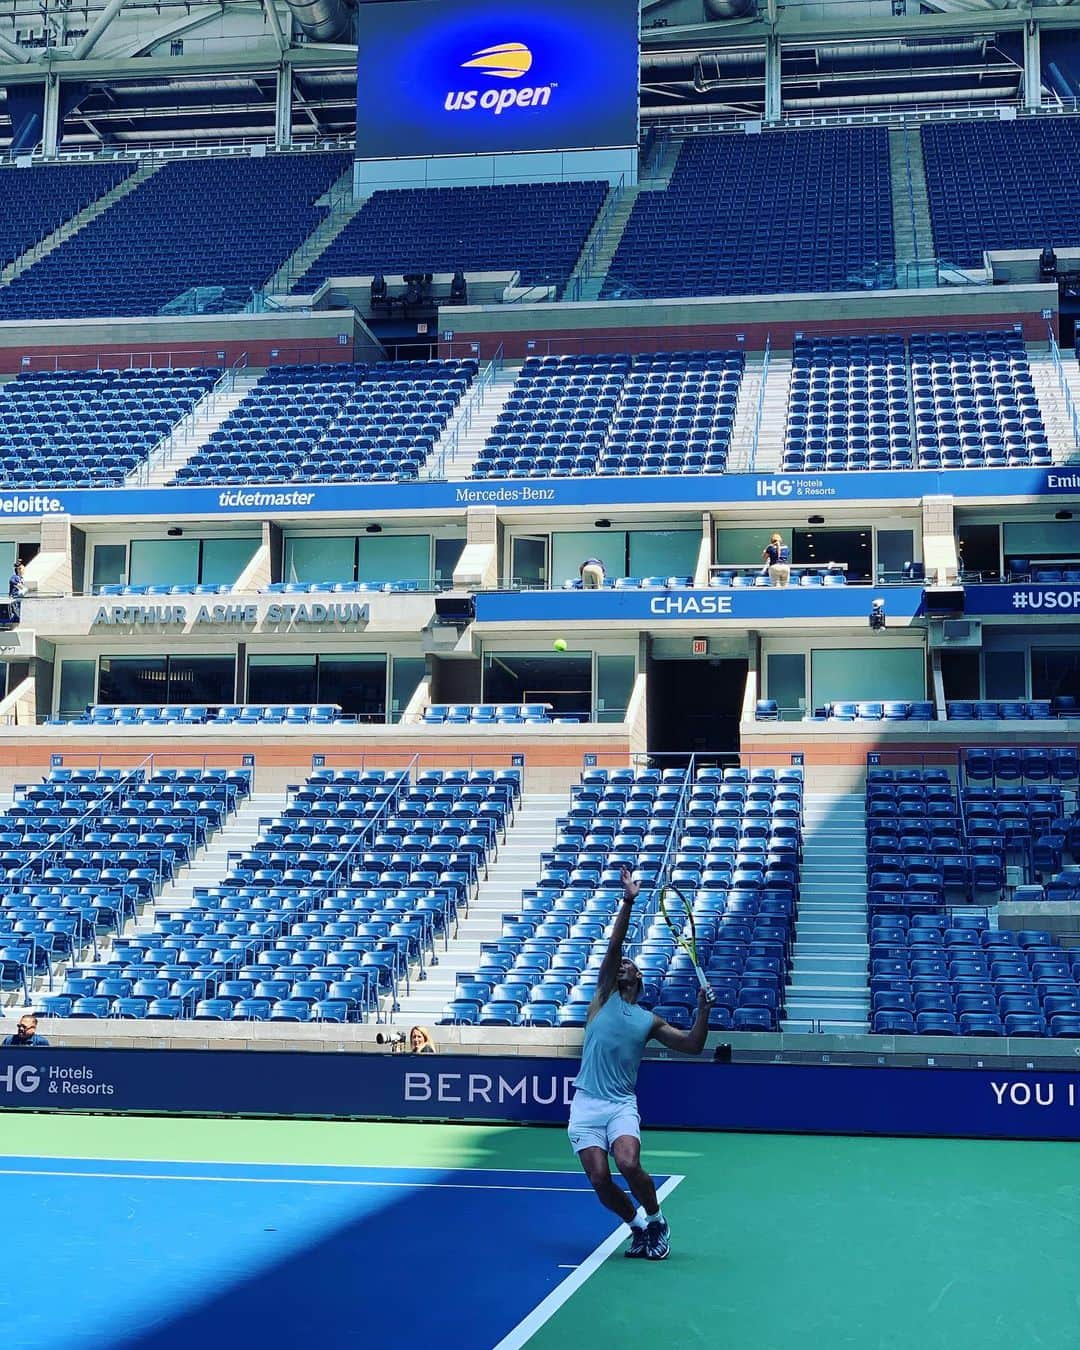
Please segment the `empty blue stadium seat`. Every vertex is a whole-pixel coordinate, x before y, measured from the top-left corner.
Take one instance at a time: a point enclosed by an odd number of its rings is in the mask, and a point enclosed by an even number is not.
[[[398,275],[407,273],[520,271],[523,286],[553,285],[560,290],[571,272],[607,193],[607,183],[585,181],[376,191],[293,287],[298,293],[311,293],[328,277]]]
[[[240,309],[326,217],[329,207],[314,204],[352,164],[348,152],[316,154],[277,154],[186,159],[170,162],[16,278],[0,294],[0,318],[9,319],[156,314],[194,287],[217,288],[219,308]],[[124,176],[114,168],[112,182]],[[109,175],[101,175],[103,192]]]
[[[640,193],[602,287],[602,298],[715,295],[844,290],[895,284],[889,153],[886,129],[780,131],[754,136],[691,136],[684,141],[667,191]]]

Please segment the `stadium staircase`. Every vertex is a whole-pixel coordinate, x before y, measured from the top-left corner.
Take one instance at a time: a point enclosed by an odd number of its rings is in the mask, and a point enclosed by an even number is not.
[[[1074,464],[1080,461],[1080,452],[1052,358],[1042,347],[1027,351],[1035,394],[1038,400],[1053,460],[1057,464]],[[1080,366],[1070,358],[1062,361],[1062,370],[1074,407],[1080,407]]]
[[[180,421],[168,436],[161,441],[145,462],[128,475],[125,485],[159,487],[170,482],[175,475],[208,441],[257,384],[263,372],[248,369],[237,372],[231,388],[211,392],[194,407],[189,415]]]
[[[370,195],[370,189],[357,196],[353,195],[353,171],[351,167],[316,204],[331,206],[330,212],[311,234],[285,261],[262,289],[266,295],[288,295],[293,287],[341,233],[365,203]]]
[[[156,907],[172,910],[192,905],[195,886],[217,886],[230,870],[228,859],[230,853],[247,852],[255,845],[260,833],[260,821],[279,816],[288,806],[288,794],[284,792],[253,794],[240,802],[237,811],[230,815],[221,829],[216,832],[208,846],[195,854],[190,864],[180,869],[175,879],[164,886],[156,901]],[[152,929],[152,915],[147,913],[137,928]]]
[[[10,263],[0,271],[0,287],[5,286],[31,267],[56,250],[121,199],[135,190],[164,166],[161,162],[143,161],[137,170]]]
[[[869,1030],[868,960],[866,882],[866,813],[864,794],[812,793],[805,797],[799,910],[795,933],[791,982],[787,991],[784,1030],[835,1033],[863,1033]]]
[[[469,397],[463,400],[428,459],[423,475],[428,477],[463,479],[468,477],[516,383],[521,368],[504,366],[495,372],[490,383],[474,388]]]
[[[425,982],[413,984],[411,993],[400,997],[398,1010],[392,1019],[399,1024],[434,1023],[452,999],[460,973],[476,970],[483,944],[501,937],[503,915],[520,913],[523,890],[535,884],[542,871],[541,854],[553,845],[558,817],[567,811],[567,794],[524,793],[511,826],[486,879],[481,878],[479,888],[446,951],[438,951],[438,965],[429,966]]]
[[[893,211],[895,260],[898,274],[897,283],[901,288],[906,285],[905,273],[915,264],[933,264],[935,252],[929,209],[924,161],[918,125],[889,128],[890,169]]]
[[[625,187],[619,200],[610,215],[606,216],[603,207],[583,246],[581,253],[564,291],[563,300],[595,301],[599,298],[604,281],[640,193],[648,191],[663,191],[667,189],[682,145],[681,139],[666,138],[647,174],[636,185]],[[616,192],[613,187],[608,196]]]
[[[586,239],[577,263],[567,283],[563,298],[567,300],[594,301],[599,298],[602,286],[640,192],[641,186],[630,186],[622,190],[622,195],[608,215],[602,209],[592,230]],[[618,190],[612,188],[608,198]]]
[[[771,472],[780,470],[783,455],[791,366],[791,355],[771,353],[767,372],[763,371],[764,353],[751,352],[746,354],[746,364],[737,402],[727,472]],[[761,403],[761,419],[758,431],[756,456],[754,450],[754,437],[759,399]],[[764,397],[760,396],[764,379]]]

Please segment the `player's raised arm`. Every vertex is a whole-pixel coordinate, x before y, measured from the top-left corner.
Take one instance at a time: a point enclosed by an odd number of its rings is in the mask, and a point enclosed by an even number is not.
[[[640,891],[640,883],[633,878],[628,868],[623,867],[620,878],[624,892],[622,901],[615,920],[610,940],[598,975],[597,1000],[601,1002],[613,992],[617,985],[623,945],[626,937],[634,903]]]
[[[649,1037],[671,1050],[691,1055],[699,1055],[705,1046],[708,1030],[709,1011],[715,998],[710,991],[701,990],[698,996],[696,1016],[693,1026],[688,1030],[681,1030],[673,1027],[660,1017],[655,1018],[654,1025]]]

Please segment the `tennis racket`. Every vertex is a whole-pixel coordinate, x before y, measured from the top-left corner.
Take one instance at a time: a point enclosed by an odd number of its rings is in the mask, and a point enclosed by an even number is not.
[[[674,886],[669,883],[660,890],[659,909],[679,948],[689,956],[702,991],[712,1000],[713,994],[705,973],[700,964],[697,950],[696,929],[692,908],[682,893]]]

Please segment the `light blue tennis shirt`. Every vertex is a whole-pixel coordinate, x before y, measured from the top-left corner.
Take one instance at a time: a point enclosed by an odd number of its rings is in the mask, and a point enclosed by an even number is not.
[[[616,989],[588,1023],[585,1032],[580,1071],[574,1081],[574,1087],[591,1096],[612,1102],[634,1101],[636,1079],[643,1052],[654,1022],[654,1014],[638,1005],[625,1002]]]

